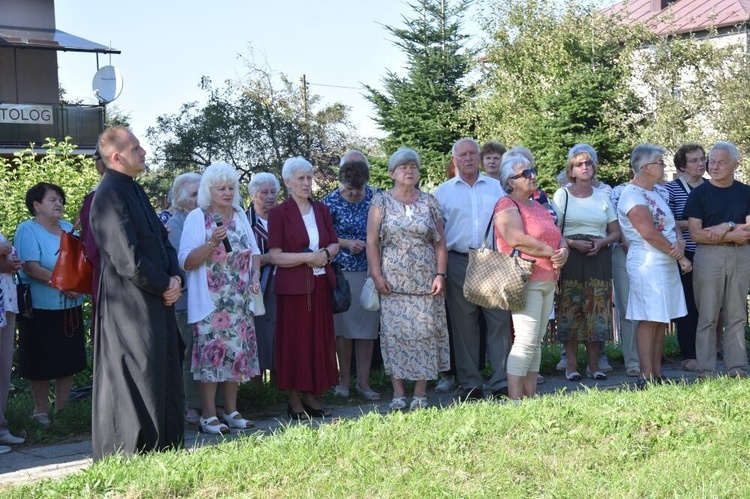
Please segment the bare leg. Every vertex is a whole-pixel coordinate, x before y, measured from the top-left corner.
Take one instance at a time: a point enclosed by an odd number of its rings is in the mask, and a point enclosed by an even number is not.
[[[304,408],[302,404],[302,401],[300,392],[296,390],[289,390],[289,404],[291,411],[296,413],[300,413],[304,412]]]
[[[357,386],[364,391],[370,391],[370,371],[374,346],[374,340],[356,340],[354,343],[357,367]]]
[[[418,380],[415,382],[414,391],[414,397],[424,397],[426,396],[426,392],[427,380]]]
[[[201,416],[205,419],[216,416],[215,396],[217,389],[217,383],[213,382],[201,382],[199,388],[200,396],[201,398],[202,412]]]
[[[568,368],[567,369],[566,374],[568,374],[578,370],[577,363],[577,354],[578,342],[570,340],[563,343],[565,348]]]
[[[30,385],[32,393],[34,405],[33,413],[49,413],[49,380],[31,380]]]
[[[67,403],[70,397],[70,393],[74,380],[73,375],[55,379],[55,411],[61,411]]]
[[[537,392],[537,376],[538,372],[533,372],[529,371],[523,379],[524,391],[524,397],[534,397]]]
[[[224,399],[224,408],[226,414],[230,414],[237,410],[237,404],[238,382],[229,382],[227,381],[222,383],[223,387]]]
[[[663,349],[665,334],[666,324],[662,323],[655,323],[655,329],[653,343],[652,369],[655,377],[661,377],[662,371],[661,373]]]
[[[588,367],[591,372],[595,372],[600,371],[598,360],[601,346],[603,342],[593,341],[586,341],[586,350]]]
[[[405,397],[404,379],[392,378],[392,384],[394,392],[393,398]]]
[[[350,385],[351,371],[351,361],[353,340],[341,337],[336,337],[336,346],[339,368],[339,387],[348,390]],[[357,360],[359,366],[359,357]]]
[[[648,321],[640,321],[637,330],[637,348],[640,361],[641,375],[642,379],[650,379],[654,377],[654,372],[653,359],[655,354],[653,350],[654,346],[653,338],[655,334],[655,323]]]
[[[526,377],[516,376],[518,375],[507,374],[508,387],[508,391],[509,397],[513,400],[519,400],[524,397],[525,387],[525,381]]]

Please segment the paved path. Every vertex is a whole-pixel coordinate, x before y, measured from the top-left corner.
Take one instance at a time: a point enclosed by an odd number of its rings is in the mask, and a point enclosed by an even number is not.
[[[80,441],[49,445],[28,446],[24,445],[16,447],[13,452],[0,456],[0,488],[31,482],[47,478],[57,478],[71,474],[92,464],[91,439],[85,439]],[[561,373],[547,377],[547,381],[538,387],[540,393],[553,393],[559,390],[574,390],[597,386],[604,389],[634,389],[635,378],[628,377],[619,369],[605,381],[594,381],[586,378],[579,383],[568,382]],[[355,418],[369,412],[387,413],[389,400],[385,400],[378,403],[364,403],[361,399],[352,398],[349,404],[334,408],[334,418]],[[207,436],[194,430],[186,430],[185,447],[189,449],[199,446],[212,445],[239,434],[233,432],[229,437]],[[290,423],[286,415],[265,419],[255,420],[256,427],[252,431],[269,433]],[[663,367],[664,376],[677,380],[694,381],[696,376],[681,369],[679,364],[670,364]],[[447,406],[454,402],[456,393],[442,394],[428,393],[428,398],[431,405]]]

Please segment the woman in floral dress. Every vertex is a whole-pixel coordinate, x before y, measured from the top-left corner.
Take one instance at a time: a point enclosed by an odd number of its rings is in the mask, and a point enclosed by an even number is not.
[[[447,255],[439,203],[433,196],[417,189],[421,160],[414,150],[403,148],[395,152],[389,160],[388,171],[395,184],[392,190],[374,195],[368,217],[367,238],[367,250],[368,266],[378,292],[381,296],[381,350],[387,374],[391,375],[394,393],[390,408],[396,410],[406,409],[404,379],[416,381],[410,409],[427,407],[426,388],[427,380],[436,379],[439,372],[449,370],[449,343],[443,294],[447,261]]]
[[[180,263],[187,272],[188,298],[188,323],[194,325],[194,345],[192,355],[192,371],[195,379],[201,382],[200,388],[202,411],[200,426],[202,431],[213,434],[227,432],[230,428],[245,429],[253,425],[236,410],[238,384],[260,374],[253,317],[254,304],[250,298],[250,292],[258,293],[260,286],[260,253],[248,219],[240,205],[238,180],[232,167],[226,164],[213,164],[205,170],[198,190],[198,207],[187,216],[183,227],[179,255]],[[217,419],[214,402],[218,382],[223,386],[225,415],[223,424]],[[225,250],[225,240],[229,243],[231,251]]]

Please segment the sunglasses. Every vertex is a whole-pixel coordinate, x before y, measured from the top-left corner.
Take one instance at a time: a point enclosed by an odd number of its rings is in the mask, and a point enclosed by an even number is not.
[[[532,178],[532,175],[536,176],[537,174],[537,169],[535,168],[529,168],[531,169],[526,169],[524,170],[520,173],[514,176],[510,177],[510,180],[524,178],[528,179]]]

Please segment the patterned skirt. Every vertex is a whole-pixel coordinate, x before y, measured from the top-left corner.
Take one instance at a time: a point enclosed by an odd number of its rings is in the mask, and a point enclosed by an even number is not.
[[[561,272],[561,289],[556,311],[558,338],[562,341],[609,341],[612,337],[612,272],[610,247],[600,249],[597,255],[590,257],[573,250]]]

